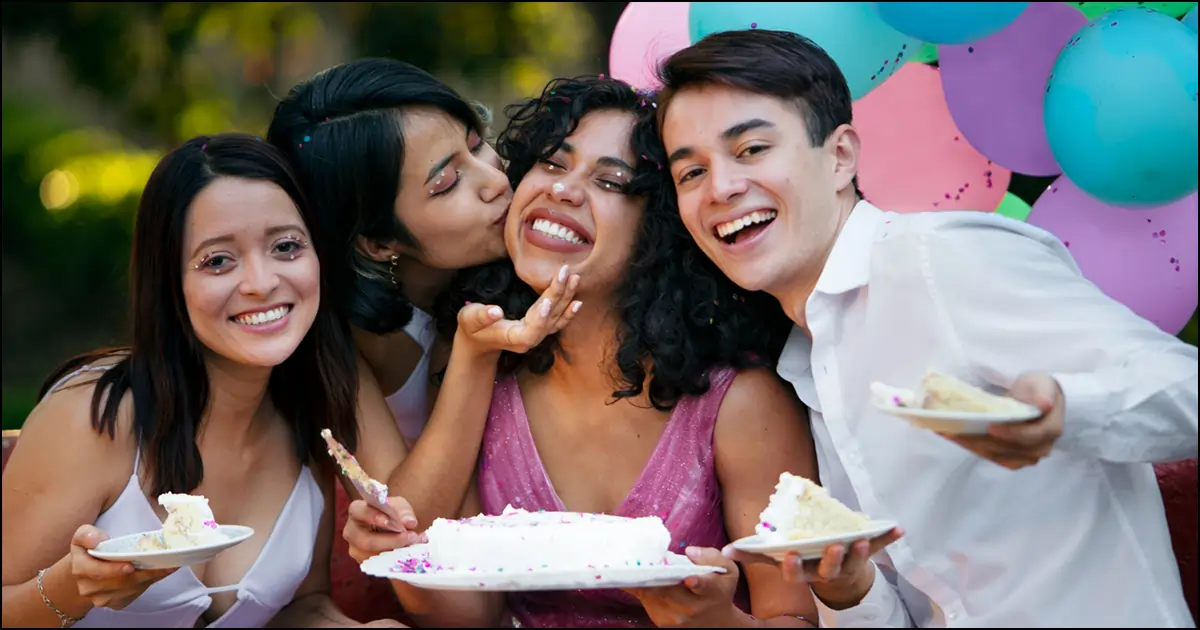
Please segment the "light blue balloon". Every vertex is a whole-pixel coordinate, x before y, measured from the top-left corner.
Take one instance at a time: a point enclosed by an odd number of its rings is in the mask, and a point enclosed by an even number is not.
[[[824,49],[838,65],[848,82],[853,99],[857,100],[882,83],[920,49],[922,42],[898,32],[886,25],[866,2],[786,2],[780,3],[758,2],[692,2],[689,11],[689,33],[692,44],[711,33],[752,28],[789,31],[805,36]]]
[[[885,23],[898,31],[924,41],[944,45],[969,43],[998,32],[1013,22],[1028,6],[1027,2],[872,2],[873,6]]]
[[[1197,7],[1195,6],[1181,19],[1182,23],[1190,28],[1194,32],[1198,31],[1197,20],[1198,20],[1197,13]]]
[[[1060,53],[1047,84],[1044,113],[1047,136],[1053,154],[1069,179],[1090,195],[1109,204],[1124,206],[1153,206],[1175,201],[1197,190],[1197,101],[1198,71],[1197,34],[1169,16],[1142,8],[1122,8],[1102,15],[1077,32]]]

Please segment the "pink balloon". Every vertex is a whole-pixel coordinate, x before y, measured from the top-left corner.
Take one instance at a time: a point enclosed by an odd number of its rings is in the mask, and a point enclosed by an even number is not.
[[[1011,171],[994,164],[972,147],[954,123],[943,95],[938,69],[927,65],[910,63],[905,65],[880,86],[853,104],[854,125],[863,139],[859,167],[859,185],[865,197],[878,207],[899,212],[959,210],[993,211],[1003,198],[1011,178]]]
[[[945,96],[955,122],[972,145],[995,162],[1020,173],[1042,176],[1056,175],[1062,171],[1052,153],[1047,138],[1043,115],[1046,86],[1059,52],[1078,30],[1087,24],[1087,19],[1077,8],[1061,2],[1034,3],[1028,7],[1013,23],[999,32],[970,44],[939,47],[939,63]]]
[[[661,86],[655,75],[658,63],[670,55],[689,45],[688,14],[690,2],[629,2],[621,16],[611,37],[609,70],[612,77],[625,81],[638,89],[653,90]]]
[[[1186,325],[1197,307],[1200,260],[1198,253],[1198,198],[1195,192],[1179,201],[1147,209],[1129,209],[1104,204],[1083,192],[1064,175],[1059,177],[1034,204],[1027,222],[1047,230],[1065,243],[1085,276],[1108,295],[1171,334],[1178,334]]]

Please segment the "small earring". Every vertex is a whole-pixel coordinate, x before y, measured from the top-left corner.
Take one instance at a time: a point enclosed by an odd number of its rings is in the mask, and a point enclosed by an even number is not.
[[[398,287],[398,283],[395,276],[396,269],[398,265],[398,256],[392,254],[390,261],[389,276],[393,285]]]

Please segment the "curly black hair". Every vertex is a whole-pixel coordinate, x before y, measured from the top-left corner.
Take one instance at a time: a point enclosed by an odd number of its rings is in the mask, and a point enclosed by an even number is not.
[[[497,153],[507,161],[507,175],[515,188],[531,169],[554,154],[587,114],[604,110],[628,112],[637,119],[630,138],[637,158],[634,175],[623,192],[646,201],[629,269],[615,293],[619,318],[614,399],[640,397],[647,389],[650,402],[657,410],[669,410],[683,397],[704,394],[709,388],[708,370],[717,366],[746,367],[774,362],[791,325],[777,302],[767,294],[746,292],[732,283],[697,247],[680,220],[673,185],[665,171],[666,153],[657,133],[654,98],[616,79],[597,77],[559,78],[546,85],[541,95],[506,107],[509,123],[497,138]],[[460,272],[454,288],[441,296],[436,310],[439,332],[447,339],[454,337],[457,310],[468,301],[500,305],[509,318],[521,318],[540,295],[518,278],[511,261],[504,260]],[[508,374],[522,367],[540,375],[550,370],[561,348],[555,335],[525,354],[505,353],[501,359],[501,371]]]

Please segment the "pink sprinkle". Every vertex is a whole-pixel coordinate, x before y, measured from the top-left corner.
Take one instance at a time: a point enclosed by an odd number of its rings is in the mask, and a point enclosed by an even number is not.
[[[750,26],[751,29],[753,29],[757,28],[757,24],[756,22],[752,22]]]

